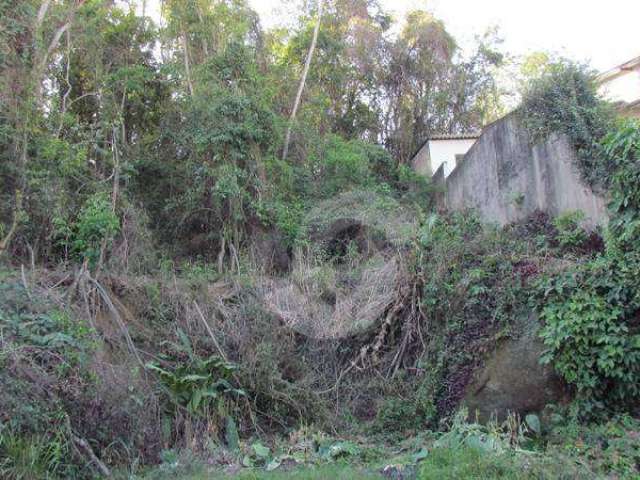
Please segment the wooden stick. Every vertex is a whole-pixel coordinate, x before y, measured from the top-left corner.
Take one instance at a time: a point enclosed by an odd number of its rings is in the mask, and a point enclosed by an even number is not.
[[[72,433],[72,438],[77,447],[86,454],[97,469],[103,477],[111,477],[111,473],[108,467],[96,456],[88,442],[82,438]]]

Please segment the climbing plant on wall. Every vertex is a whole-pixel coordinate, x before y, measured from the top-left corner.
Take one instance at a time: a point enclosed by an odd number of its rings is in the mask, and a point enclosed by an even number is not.
[[[592,187],[599,188],[606,186],[607,173],[609,168],[605,161],[608,157],[601,155],[601,146],[600,142],[610,128],[613,117],[611,107],[598,96],[594,72],[585,66],[565,60],[561,60],[546,67],[538,77],[534,77],[525,84],[520,114],[531,137],[534,142],[543,141],[554,133],[563,134],[569,138],[577,152],[579,169],[583,177]]]
[[[544,325],[540,335],[548,349],[542,361],[551,363],[567,382],[576,388],[579,400],[588,413],[606,408],[614,408],[630,405],[640,392],[640,286],[637,280],[640,276],[640,249],[637,244],[640,239],[640,126],[639,122],[627,121],[608,135],[602,145],[603,164],[613,166],[609,179],[611,185],[610,222],[606,240],[606,251],[591,261],[543,282],[539,309]]]

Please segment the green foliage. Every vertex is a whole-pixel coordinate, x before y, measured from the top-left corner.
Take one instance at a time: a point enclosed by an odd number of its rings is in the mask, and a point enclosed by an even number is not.
[[[432,204],[432,185],[408,166],[409,157],[429,133],[472,131],[500,111],[494,74],[503,58],[488,35],[470,57],[461,54],[443,22],[425,12],[412,13],[396,39],[386,35],[391,19],[376,2],[329,2],[294,130],[290,157],[280,161],[283,133],[311,37],[315,9],[309,1],[290,31],[263,32],[247,0],[164,1],[162,27],[118,1],[50,2],[36,31],[40,1],[0,2],[0,238],[7,234],[15,217],[19,226],[7,249],[9,262],[35,265],[16,278],[0,278],[0,478],[89,477],[94,467],[73,444],[73,435],[83,436],[105,464],[130,465],[132,477],[138,463],[155,462],[175,438],[235,462],[247,453],[250,463],[268,471],[303,461],[332,462],[363,459],[366,448],[352,440],[317,437],[279,449],[269,435],[311,421],[332,429],[333,407],[368,416],[377,432],[397,440],[399,432],[434,427],[456,407],[474,368],[523,310],[531,282],[549,252],[544,234],[539,241],[482,226],[474,215],[424,216]],[[548,360],[585,395],[602,400],[607,387],[616,392],[609,397],[625,401],[637,390],[638,238],[638,130],[631,123],[609,138],[603,159],[590,161],[606,118],[585,73],[568,65],[548,69],[524,102],[536,140],[556,131],[568,134],[577,147],[585,172],[616,164],[621,174],[602,177],[614,186],[607,256],[558,281],[546,296]],[[397,270],[411,278],[411,321],[390,325],[379,353],[381,364],[340,374],[365,344],[361,338],[338,341],[305,337],[264,307],[265,285],[274,280],[244,268],[253,233],[274,228],[288,248],[308,244],[307,227],[322,226],[349,215],[377,249],[400,251]],[[426,458],[442,470],[445,447],[459,454],[461,472],[474,461],[486,477],[511,471],[511,460],[493,455],[507,441],[475,425],[459,426],[430,452],[423,446],[413,462]],[[307,284],[332,300],[365,272],[358,242],[347,239],[336,251],[321,257]],[[148,217],[160,249],[159,281],[141,278],[143,295],[129,276],[112,274],[115,265],[128,265],[152,248],[145,233]],[[216,341],[202,335],[190,317],[195,296],[216,300]],[[82,275],[40,274],[39,267],[75,260],[95,267],[101,257],[103,268],[93,277],[105,291]],[[584,235],[573,216],[556,220],[560,250],[576,250]],[[297,476],[358,478],[379,475],[346,467],[322,468]],[[407,331],[391,381],[372,382]],[[48,43],[67,19],[72,22],[58,43]],[[166,449],[162,460],[173,465],[182,459]],[[625,452],[623,463],[632,471],[633,453]],[[242,273],[228,283],[225,269]],[[341,272],[326,260],[345,261]],[[266,442],[244,441],[255,432]],[[140,357],[156,360],[140,369]],[[41,297],[55,298],[55,305],[41,303]]]
[[[520,113],[534,142],[546,140],[553,133],[567,135],[577,152],[579,161],[578,167],[588,184],[599,187],[606,186],[608,165],[603,162],[600,150],[600,141],[607,132],[611,123],[612,113],[608,107],[598,96],[595,74],[586,67],[566,60],[561,60],[546,66],[539,77],[532,78],[525,86]]]
[[[557,239],[559,246],[563,249],[569,250],[578,248],[586,242],[588,238],[588,234],[582,227],[580,223],[584,218],[584,214],[580,211],[575,211],[573,212],[567,212],[560,215],[553,220],[553,224],[557,230]]]
[[[292,246],[298,242],[303,242],[304,238],[303,234],[304,230],[303,219],[305,208],[302,202],[299,200],[286,199],[281,196],[274,196],[259,203],[256,207],[256,214],[263,224],[275,226],[279,232],[283,234],[287,246]]]
[[[84,367],[95,350],[94,333],[85,323],[74,318],[71,313],[55,308],[42,298],[35,297],[13,278],[7,278],[0,286],[0,401],[0,410],[12,414],[0,417],[0,477],[9,479],[70,478],[79,476],[79,467],[72,457],[73,447],[69,430],[68,413],[73,407],[73,402],[65,403],[61,398],[80,385],[87,386],[87,376]]]
[[[541,360],[546,363],[552,363],[566,381],[577,386],[579,395],[587,398],[606,399],[613,402],[635,397],[640,391],[640,380],[637,365],[640,360],[640,335],[630,334],[629,329],[623,320],[623,312],[620,308],[610,304],[596,291],[583,287],[574,291],[570,296],[565,297],[566,293],[560,290],[559,302],[556,293],[561,286],[556,279],[553,286],[556,290],[547,294],[546,304],[541,311],[541,317],[545,325],[540,335],[549,350]]]
[[[377,411],[374,430],[378,432],[390,435],[394,432],[402,432],[410,430],[418,425],[426,424],[425,420],[416,416],[416,405],[412,402],[407,400],[391,398],[384,401],[383,405]]]
[[[390,179],[390,184],[394,186],[396,191],[400,192],[402,199],[412,205],[418,206],[426,211],[431,210],[433,203],[433,189],[429,180],[426,176],[416,173],[413,169],[402,164],[397,167],[396,174],[396,178]]]
[[[612,184],[610,211],[611,220],[607,236],[605,253],[567,273],[542,282],[539,310],[545,324],[540,334],[548,348],[543,361],[552,364],[565,380],[575,386],[586,413],[596,413],[604,407],[627,407],[636,399],[640,389],[640,332],[637,327],[637,317],[640,310],[640,289],[637,279],[640,274],[640,252],[638,248],[638,230],[640,178],[638,171],[640,156],[638,141],[640,129],[636,123],[624,123],[620,129],[608,136],[603,149],[607,156],[603,161],[617,167],[611,174]]]
[[[51,480],[63,477],[66,457],[70,453],[60,448],[61,438],[50,438],[42,436],[18,436],[10,432],[0,429],[0,476],[7,480]]]
[[[604,139],[604,154],[613,167],[609,176],[611,180],[611,202],[609,206],[611,217],[609,225],[611,236],[607,247],[623,252],[630,252],[638,249],[637,242],[640,237],[640,121],[628,120],[623,122]]]
[[[77,219],[71,225],[62,218],[53,219],[56,229],[60,244],[82,259],[86,259],[93,265],[97,262],[101,249],[108,244],[118,232],[120,227],[120,222],[107,196],[103,194],[96,194],[88,199],[81,209]]]
[[[536,277],[541,268],[535,256],[541,247],[532,235],[523,235],[516,230],[502,230],[482,224],[477,216],[470,212],[461,212],[445,216],[432,214],[422,218],[413,246],[413,257],[410,264],[414,270],[420,295],[420,309],[430,333],[425,338],[424,352],[415,359],[416,373],[407,372],[397,375],[398,380],[404,387],[400,388],[393,382],[387,382],[382,389],[386,397],[378,408],[375,423],[375,430],[392,436],[400,432],[417,428],[435,428],[458,407],[470,379],[470,375],[497,341],[504,336],[518,332],[519,319],[529,317],[527,299],[533,290],[532,279]]]
[[[467,479],[488,480],[528,478],[521,474],[521,467],[510,458],[486,452],[476,448],[468,447],[458,448],[438,448],[431,451],[423,463],[418,478],[422,480]]]
[[[93,331],[85,324],[74,319],[65,311],[48,308],[45,304],[35,303],[23,287],[19,286],[12,282],[6,282],[0,286],[0,327],[6,339],[29,347],[55,353],[64,356],[66,362],[71,362],[75,365],[80,359],[80,355],[91,350]],[[66,363],[62,363],[60,367],[64,368]]]
[[[426,378],[422,378],[417,381],[408,372],[398,376],[398,378],[379,387],[383,393],[380,403],[376,411],[376,416],[370,427],[372,432],[387,439],[394,440],[405,437],[408,432],[418,432],[428,428],[433,428],[439,419],[439,413],[435,403],[438,391],[437,383],[441,377],[435,369],[427,374]]]
[[[179,330],[178,335],[181,340],[181,344],[167,343],[172,349],[175,355],[166,357],[162,365],[158,363],[148,363],[145,367],[157,373],[169,396],[171,402],[175,408],[184,408],[194,416],[225,415],[225,401],[245,394],[244,391],[232,386],[232,377],[235,367],[216,356],[202,358],[194,352],[191,343],[184,333]],[[179,361],[179,354],[187,355],[188,361]],[[164,366],[165,361],[169,366]]]
[[[627,415],[619,416],[613,416],[605,421],[597,423],[591,423],[577,422],[571,413],[560,410],[553,414],[553,427],[545,439],[549,444],[549,453],[555,456],[564,456],[575,459],[579,458],[588,461],[590,469],[594,472],[594,477],[599,478],[617,477],[623,479],[635,479],[640,473],[640,445],[637,440],[637,432],[640,426],[639,421]]]
[[[394,177],[393,162],[390,156],[382,147],[359,140],[347,140],[337,135],[333,134],[318,140],[319,144],[314,149],[314,153],[309,159],[308,172],[299,172],[310,176],[301,179],[303,183],[303,195],[319,198],[329,198],[338,193],[358,188],[372,189],[378,182],[387,182]]]
[[[380,474],[347,464],[338,464],[334,465],[323,465],[311,467],[294,468],[289,471],[278,471],[268,472],[249,470],[242,471],[232,476],[229,476],[222,473],[217,478],[223,479],[228,478],[233,478],[238,480],[324,480],[329,478],[337,480],[379,480],[385,478]],[[178,478],[181,480],[210,480],[211,474],[202,466],[197,473],[186,473],[177,478],[173,472],[170,476],[158,476],[152,475],[149,479],[162,480],[166,480]]]

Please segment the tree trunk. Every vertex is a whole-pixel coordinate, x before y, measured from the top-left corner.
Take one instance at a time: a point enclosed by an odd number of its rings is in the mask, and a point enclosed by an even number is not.
[[[15,193],[15,204],[13,210],[13,218],[11,226],[8,231],[6,235],[0,240],[0,257],[2,257],[8,248],[14,236],[18,226],[20,222],[20,217],[22,209],[22,192],[18,189]]]
[[[194,95],[194,91],[193,84],[191,78],[190,66],[189,57],[188,42],[187,37],[185,32],[183,31],[181,38],[183,50],[185,71],[186,79],[190,94],[192,96]]]
[[[322,10],[322,0],[318,0],[318,10],[317,14],[318,16],[313,35],[312,41],[306,60],[293,108],[290,118],[286,134],[282,157],[283,162],[287,158],[291,135],[292,130],[295,119],[300,103],[314,51],[316,46],[321,22]]]

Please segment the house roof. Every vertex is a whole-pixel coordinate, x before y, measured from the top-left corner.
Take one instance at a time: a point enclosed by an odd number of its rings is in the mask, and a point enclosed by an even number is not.
[[[468,132],[470,133],[450,134],[437,134],[431,135],[428,139],[429,141],[434,140],[459,140],[472,139],[476,139],[480,137],[481,132]]]
[[[430,141],[435,140],[475,140],[479,138],[482,132],[478,131],[476,132],[472,132],[453,134],[433,134],[423,141],[418,148],[411,157],[411,159],[415,158],[416,156]]]
[[[628,72],[640,67],[640,55],[626,62],[611,69],[600,74],[597,78],[598,83],[605,83],[614,79]]]

